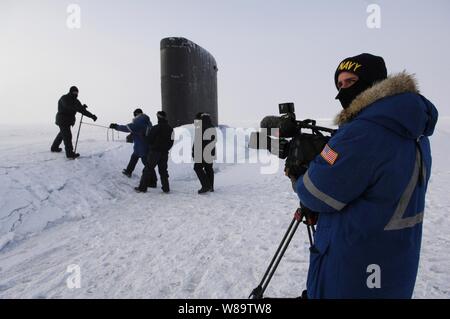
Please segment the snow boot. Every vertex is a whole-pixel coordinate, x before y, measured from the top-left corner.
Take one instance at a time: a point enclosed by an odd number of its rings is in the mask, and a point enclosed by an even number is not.
[[[75,159],[81,156],[80,155],[79,153],[73,153],[66,156],[68,157],[66,158],[74,160]]]
[[[132,177],[132,173],[131,173],[125,169],[122,171],[122,175],[123,174],[129,178],[131,178]]]
[[[207,188],[203,188],[203,186],[199,191],[198,189],[198,194],[204,194],[210,191],[211,190]]]
[[[54,153],[58,153],[62,152],[62,148],[51,148],[51,152]]]
[[[140,187],[136,187],[134,188],[137,193],[145,193],[148,191],[145,189],[141,189]]]
[[[168,193],[170,193],[170,189],[168,188],[162,188],[162,191],[167,194]]]

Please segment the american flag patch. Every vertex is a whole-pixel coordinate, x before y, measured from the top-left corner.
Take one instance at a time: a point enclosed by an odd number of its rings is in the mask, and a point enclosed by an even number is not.
[[[328,144],[327,144],[321,153],[322,158],[326,161],[331,165],[333,165],[336,161],[338,157],[339,154],[330,148]]]

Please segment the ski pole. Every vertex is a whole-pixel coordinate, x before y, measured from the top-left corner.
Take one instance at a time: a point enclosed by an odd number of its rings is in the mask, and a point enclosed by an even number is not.
[[[301,221],[301,214],[297,208],[296,213],[285,234],[270,264],[265,273],[261,282],[252,292],[249,297],[253,299],[262,299],[263,295],[275,272],[297,229]]]
[[[83,122],[82,123],[83,117],[84,115],[82,114],[80,121],[79,127],[77,135],[76,142],[74,150],[74,153],[76,153],[77,146],[79,138],[81,126]]]

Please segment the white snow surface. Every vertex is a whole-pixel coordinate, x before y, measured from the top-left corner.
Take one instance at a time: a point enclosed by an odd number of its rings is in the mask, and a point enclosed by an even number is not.
[[[64,154],[49,153],[49,147],[57,131],[56,126],[3,126],[0,130],[0,298],[246,298],[259,282],[298,206],[298,200],[282,170],[282,161],[277,175],[260,174],[260,164],[216,164],[215,192],[202,196],[196,194],[200,186],[191,165],[169,163],[171,194],[165,194],[159,189],[151,189],[145,194],[136,194],[133,189],[138,184],[142,166],[139,162],[131,180],[121,174],[129,159],[133,145],[119,141],[107,143],[105,130],[99,128],[83,127],[78,149],[83,157],[74,161],[66,160]],[[450,298],[450,199],[448,195],[450,171],[447,161],[449,155],[450,119],[443,118],[432,138],[433,169],[427,197],[420,267],[414,298]],[[265,295],[276,297],[294,297],[300,295],[305,286],[309,255],[306,229],[300,226]],[[69,289],[66,282],[72,274],[66,270],[69,265],[79,265],[81,272],[81,288]],[[73,131],[75,141],[76,126]]]

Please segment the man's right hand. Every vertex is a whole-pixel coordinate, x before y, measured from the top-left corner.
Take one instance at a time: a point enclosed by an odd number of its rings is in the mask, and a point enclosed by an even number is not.
[[[303,166],[295,167],[285,167],[285,175],[291,179],[296,181],[299,177],[305,174],[308,168],[306,165],[301,165]]]
[[[319,216],[319,213],[314,212],[305,206],[304,207],[303,203],[300,203],[302,217],[303,215],[305,218],[305,222],[303,222],[307,225],[313,226],[317,224]]]
[[[118,125],[119,124],[113,123],[111,123],[109,127],[109,128],[113,129],[117,129]]]
[[[91,117],[94,122],[98,121],[97,120],[97,116],[96,115],[92,115],[92,117]]]

